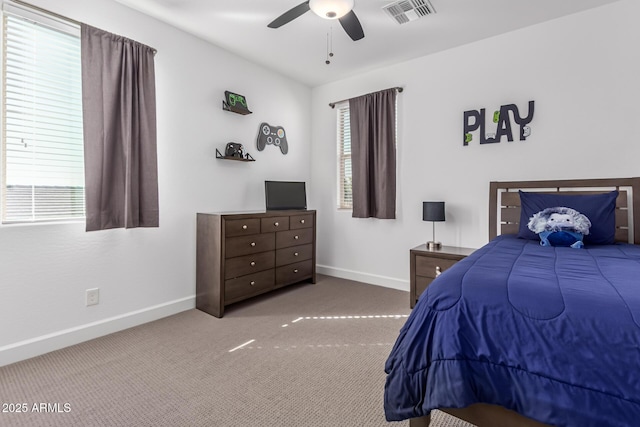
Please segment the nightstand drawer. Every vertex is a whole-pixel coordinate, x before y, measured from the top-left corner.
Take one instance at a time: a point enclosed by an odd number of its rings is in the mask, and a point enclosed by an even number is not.
[[[422,294],[431,283],[434,279],[432,278],[421,276],[416,276],[415,279],[415,285],[416,299]]]
[[[416,256],[416,275],[431,278],[435,278],[440,273],[444,271],[455,264],[458,260],[451,260],[447,259],[435,258],[423,256]]]
[[[410,250],[410,307],[413,308],[419,297],[438,275],[469,255],[473,253],[474,249],[449,246],[443,246],[437,249],[430,249],[424,244]]]

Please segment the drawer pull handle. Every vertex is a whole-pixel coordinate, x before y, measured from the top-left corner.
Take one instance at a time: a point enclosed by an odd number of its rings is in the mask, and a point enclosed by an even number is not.
[[[304,218],[303,220],[302,218],[300,221],[301,224],[304,224],[305,222]]]
[[[255,247],[256,245],[256,243],[255,242],[251,242],[250,245],[251,247]]]
[[[254,286],[256,282],[255,281],[251,281],[250,284],[252,286]]]
[[[438,277],[442,272],[440,266],[436,266],[435,269],[435,276]]]
[[[245,230],[249,227],[245,224],[245,225],[242,226],[242,229]]]
[[[253,260],[250,264],[251,266],[255,266],[256,264]]]
[[[294,237],[295,240],[298,240],[299,238],[298,234],[297,236],[296,234]]]
[[[296,252],[294,254],[295,257],[299,256],[299,254],[300,253]]]
[[[294,273],[298,273],[299,270],[298,269],[294,269],[293,271]]]
[[[279,225],[279,222],[275,222],[274,225],[276,227],[280,226]]]

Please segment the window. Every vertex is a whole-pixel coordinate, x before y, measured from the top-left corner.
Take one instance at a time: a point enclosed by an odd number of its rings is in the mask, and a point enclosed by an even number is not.
[[[344,102],[340,104],[336,104],[337,112],[337,119],[338,163],[338,188],[338,209],[353,209],[352,188],[352,174],[351,151],[351,138],[350,117],[349,102]],[[396,115],[395,119],[396,135],[397,142],[397,100],[396,102]]]
[[[348,103],[343,103],[337,106],[338,122],[338,155],[339,163],[338,167],[339,175],[338,183],[339,187],[338,196],[338,209],[352,209],[352,181],[351,158],[350,114]]]
[[[81,72],[79,28],[27,8],[6,2],[3,9],[2,64],[2,118],[1,209],[3,223],[61,220],[85,218]]]

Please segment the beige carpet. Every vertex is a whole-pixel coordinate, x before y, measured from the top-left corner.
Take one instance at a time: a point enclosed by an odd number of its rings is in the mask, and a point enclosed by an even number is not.
[[[0,426],[346,426],[408,426],[408,422],[387,423],[384,418],[382,399],[385,376],[383,366],[399,330],[409,312],[408,293],[320,275],[317,285],[302,284],[229,307],[224,318],[218,319],[197,310],[186,311],[177,315],[8,366],[0,369],[0,397],[5,411],[0,412]],[[469,425],[434,410],[431,425],[439,427],[465,427]]]

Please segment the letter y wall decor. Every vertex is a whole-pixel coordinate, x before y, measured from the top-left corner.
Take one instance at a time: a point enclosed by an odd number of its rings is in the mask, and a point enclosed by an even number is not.
[[[500,143],[505,136],[510,143],[514,140],[514,132],[520,141],[526,140],[531,134],[530,124],[534,115],[534,101],[529,101],[527,115],[521,115],[518,106],[514,104],[500,105],[500,109],[493,112],[492,120],[492,124],[488,127],[486,123],[486,109],[474,110],[469,110],[464,112],[463,121],[463,145],[466,146],[471,142],[476,140],[475,135],[479,134],[479,144]]]

